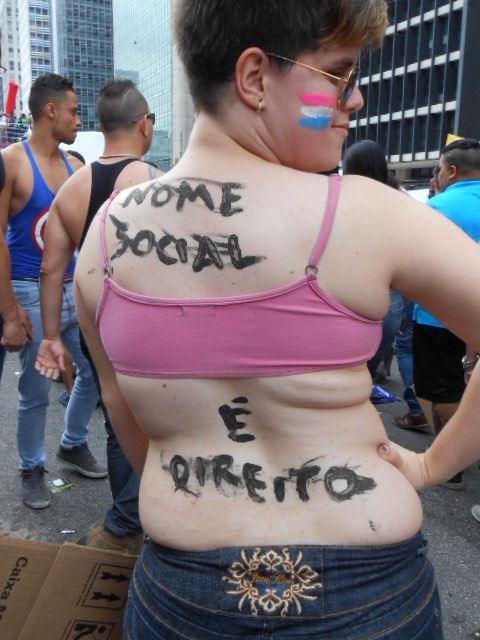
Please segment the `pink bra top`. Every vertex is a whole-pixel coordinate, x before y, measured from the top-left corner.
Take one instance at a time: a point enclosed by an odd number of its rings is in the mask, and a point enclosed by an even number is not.
[[[169,378],[281,376],[356,365],[370,359],[378,349],[383,323],[360,316],[337,301],[320,287],[316,279],[316,268],[331,233],[339,192],[340,176],[334,175],[329,178],[329,192],[323,222],[304,277],[290,283],[267,291],[237,296],[189,299],[159,298],[138,294],[124,289],[111,278],[106,250],[104,226],[109,203],[103,209],[100,227],[101,258],[105,268],[104,290],[97,309],[96,320],[105,350],[116,371],[133,376]]]

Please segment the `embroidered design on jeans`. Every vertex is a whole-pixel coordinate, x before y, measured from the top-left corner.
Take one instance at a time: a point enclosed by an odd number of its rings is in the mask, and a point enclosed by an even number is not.
[[[302,600],[315,601],[319,596],[318,590],[322,588],[322,582],[318,580],[319,574],[306,564],[302,564],[303,553],[299,551],[295,560],[291,558],[289,549],[285,547],[280,552],[274,549],[263,550],[259,547],[255,547],[250,558],[244,548],[240,551],[242,560],[234,561],[222,579],[236,588],[225,590],[226,595],[239,596],[238,608],[240,612],[246,603],[250,603],[250,610],[253,615],[263,614],[286,616],[292,607],[298,616],[302,613]],[[308,593],[316,589],[318,593]]]

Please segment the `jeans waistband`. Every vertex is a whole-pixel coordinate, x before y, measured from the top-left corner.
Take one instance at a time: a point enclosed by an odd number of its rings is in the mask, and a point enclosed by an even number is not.
[[[257,615],[297,615],[300,609],[303,615],[320,614],[327,616],[361,609],[390,598],[396,592],[415,582],[423,570],[426,561],[427,543],[419,532],[413,537],[401,543],[388,545],[351,547],[292,545],[284,546],[234,547],[202,552],[185,552],[160,546],[150,541],[144,551],[142,563],[149,577],[150,584],[201,607],[218,606],[223,611],[240,612],[245,609],[257,609]]]
[[[419,629],[435,627],[431,634],[420,636],[432,640],[441,640],[440,605],[432,566],[427,557],[427,544],[420,533],[404,542],[390,545],[350,547],[296,545],[228,548],[202,552],[185,552],[159,546],[149,541],[135,567],[125,619],[126,638],[130,640],[162,640],[167,637],[173,640],[232,640],[239,638],[270,640],[274,638],[289,640],[300,637],[328,640],[347,637],[351,640],[401,640],[416,637]]]
[[[40,282],[40,277],[38,276],[22,276],[20,277],[12,277],[11,280],[14,281],[25,281],[36,282]],[[63,279],[65,283],[66,282],[72,282],[74,278],[73,274],[69,274],[71,275],[65,275]]]

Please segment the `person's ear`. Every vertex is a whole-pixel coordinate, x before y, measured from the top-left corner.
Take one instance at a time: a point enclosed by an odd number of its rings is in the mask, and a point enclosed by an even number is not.
[[[140,132],[145,139],[148,135],[148,125],[149,127],[148,118],[144,116],[138,120],[137,125]]]
[[[235,71],[235,80],[237,91],[244,103],[257,112],[264,106],[265,94],[264,76],[268,65],[268,58],[265,53],[259,47],[250,47],[242,52],[237,61]]]
[[[452,164],[451,165],[447,165],[447,177],[450,182],[454,182],[459,179],[459,173],[458,168],[456,165]]]
[[[56,115],[56,110],[57,112],[56,106],[54,102],[46,102],[44,106],[44,112],[47,118],[51,119],[51,120],[55,119]]]

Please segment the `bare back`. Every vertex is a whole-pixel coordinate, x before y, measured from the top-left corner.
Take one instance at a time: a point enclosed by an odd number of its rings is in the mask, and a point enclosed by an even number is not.
[[[398,471],[378,457],[376,449],[387,438],[380,417],[369,400],[371,380],[365,364],[288,376],[175,379],[117,373],[118,386],[135,419],[150,441],[141,483],[141,520],[146,533],[155,541],[174,548],[203,549],[234,544],[382,544],[402,540],[419,530],[422,509],[416,492]],[[112,203],[106,223],[106,244],[114,281],[125,290],[153,298],[186,299],[239,296],[275,289],[302,278],[321,224],[327,196],[327,179],[259,162],[257,167],[216,168],[215,178],[184,165],[171,171],[165,178],[124,192]],[[360,216],[352,210],[362,199],[348,186],[342,189],[331,237],[318,266],[318,283],[330,295],[355,313],[378,321],[388,307],[389,272],[381,255],[374,271],[366,248],[379,242],[360,223]],[[79,287],[90,314],[95,313],[104,286],[99,256],[98,220],[79,259]],[[185,259],[168,261],[159,249],[165,236],[186,241]],[[231,254],[221,248],[232,235],[237,238],[240,255],[261,257],[244,268],[234,268]],[[222,267],[201,248],[204,244],[221,249]],[[138,342],[149,345],[149,337],[138,317]],[[296,182],[295,193],[288,186],[293,175]],[[168,257],[175,255],[173,242],[169,243]],[[347,253],[353,257],[347,265],[341,257]],[[87,276],[83,267],[97,265]],[[408,514],[399,521],[397,513]],[[164,335],[167,350],[170,337]]]

